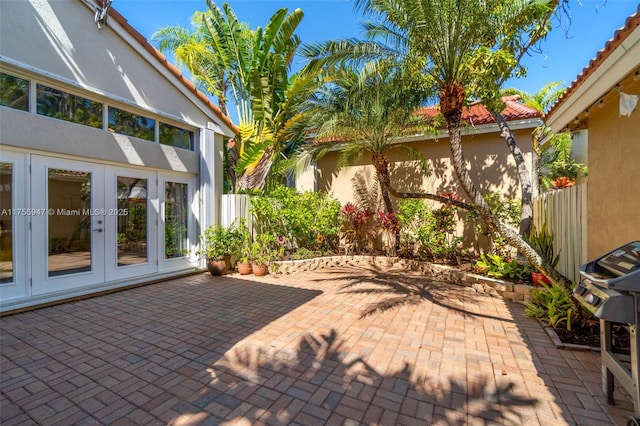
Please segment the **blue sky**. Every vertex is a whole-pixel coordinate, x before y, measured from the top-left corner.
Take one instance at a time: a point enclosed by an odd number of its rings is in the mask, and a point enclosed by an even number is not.
[[[542,53],[533,53],[522,60],[528,69],[527,77],[508,81],[505,87],[515,87],[528,92],[535,92],[550,81],[563,81],[567,87],[613,35],[615,30],[623,26],[626,18],[636,12],[638,5],[637,0],[570,0],[571,23],[554,21],[554,28],[542,45]],[[253,28],[264,25],[278,8],[285,7],[291,9],[300,8],[305,12],[305,17],[299,27],[298,33],[304,43],[350,37],[358,37],[362,34],[358,23],[363,17],[353,10],[353,3],[349,0],[228,0],[240,20],[247,22]],[[125,17],[131,25],[148,38],[160,27],[178,25],[190,28],[190,18],[195,10],[206,10],[205,0],[114,0],[113,7]]]

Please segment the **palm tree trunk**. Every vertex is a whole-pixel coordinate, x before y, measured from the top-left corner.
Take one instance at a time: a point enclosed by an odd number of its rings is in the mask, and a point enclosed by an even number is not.
[[[535,268],[549,277],[552,282],[561,288],[572,305],[574,317],[580,317],[582,313],[581,305],[573,296],[570,281],[561,275],[531,247],[521,235],[508,227],[495,217],[479,191],[474,184],[466,167],[466,163],[463,154],[461,140],[461,134],[462,108],[464,100],[464,89],[460,86],[452,85],[444,89],[440,95],[441,110],[447,122],[452,159],[455,172],[461,185],[476,207],[478,213],[482,220],[497,231],[507,242],[518,250]]]
[[[385,182],[390,182],[389,161],[387,157],[384,154],[374,153],[372,155],[372,162],[375,168],[383,199],[387,213],[393,213],[394,211],[388,188]]]
[[[393,205],[390,196],[388,182],[390,182],[389,161],[387,157],[383,154],[377,153],[372,153],[372,162],[375,168],[380,189],[387,213],[394,213]],[[400,229],[398,226],[394,231],[394,239],[393,239],[395,246],[392,250],[394,256],[400,245]]]
[[[498,125],[501,132],[501,136],[505,141],[515,161],[521,189],[521,204],[522,210],[519,231],[520,235],[526,238],[530,233],[533,221],[532,194],[532,187],[530,174],[525,162],[523,154],[515,139],[513,134],[506,121],[502,115],[490,109],[491,114]]]

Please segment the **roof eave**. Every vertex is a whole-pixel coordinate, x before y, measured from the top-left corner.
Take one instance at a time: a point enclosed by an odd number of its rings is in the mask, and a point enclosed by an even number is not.
[[[634,69],[640,66],[640,5],[637,13],[627,18],[624,27],[616,31],[613,38],[606,43],[604,48],[590,62],[571,84],[565,93],[552,107],[544,118],[546,123],[555,131],[559,131],[564,128],[581,113],[590,107],[609,91]]]
[[[144,58],[170,81],[205,113],[209,112],[217,119],[213,127],[215,130],[228,137],[232,137],[239,132],[234,124],[229,117],[222,113],[219,107],[212,103],[210,99],[203,93],[197,89],[195,85],[181,73],[179,69],[169,62],[164,55],[150,44],[145,37],[129,24],[125,17],[112,7],[109,11],[109,21],[108,26],[135,49],[142,46],[142,49],[137,51]],[[95,0],[79,0],[84,4],[91,9],[95,9],[96,5]],[[141,45],[136,47],[134,43]],[[212,127],[210,122],[207,126]]]

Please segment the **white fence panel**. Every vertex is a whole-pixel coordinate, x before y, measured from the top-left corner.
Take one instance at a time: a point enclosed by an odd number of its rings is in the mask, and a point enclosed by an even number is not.
[[[251,206],[250,196],[246,194],[223,194],[221,200],[221,225],[227,227],[234,226],[238,226],[241,218],[245,218],[247,227],[252,230],[252,216],[250,212],[250,204]]]
[[[557,268],[559,272],[575,282],[580,281],[579,266],[586,262],[587,226],[586,204],[587,196],[587,184],[580,185],[560,190],[556,190],[542,194],[535,198],[533,202],[533,217],[536,228],[541,229],[545,223],[553,236],[555,253],[561,255]]]

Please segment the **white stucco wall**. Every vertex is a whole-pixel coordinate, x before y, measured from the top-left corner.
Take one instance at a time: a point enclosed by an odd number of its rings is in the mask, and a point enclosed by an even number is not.
[[[114,32],[121,28],[114,19],[110,19],[107,26],[99,31],[94,22],[93,11],[81,0],[60,0],[56,1],[32,0],[0,1],[0,54],[3,60],[16,61],[22,66],[42,71],[56,81],[67,81],[111,99],[119,99],[132,105],[140,105],[142,110],[160,112],[186,122],[204,126],[207,120],[220,121],[211,111],[205,111],[194,102],[195,96],[190,93],[191,101],[167,79],[178,80],[162,67],[155,66],[158,61],[147,52],[125,31]]]

